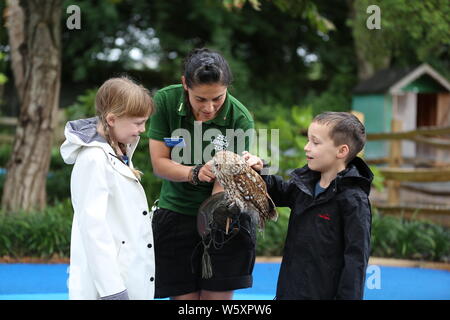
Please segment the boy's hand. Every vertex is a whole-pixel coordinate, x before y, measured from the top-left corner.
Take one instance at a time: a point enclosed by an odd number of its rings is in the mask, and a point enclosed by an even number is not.
[[[261,171],[263,167],[263,163],[261,159],[258,157],[249,153],[248,151],[243,151],[242,155],[247,164],[253,169],[257,171]]]

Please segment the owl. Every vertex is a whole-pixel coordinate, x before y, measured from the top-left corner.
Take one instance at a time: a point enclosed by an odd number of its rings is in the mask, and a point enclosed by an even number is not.
[[[268,195],[266,185],[261,176],[252,169],[241,156],[230,151],[218,151],[212,159],[212,170],[221,185],[223,186],[225,194],[225,201],[230,205],[236,206],[242,212],[248,213],[251,217],[253,222],[259,226],[260,230],[264,228],[266,221],[270,219],[276,221],[278,216],[275,206],[272,200]]]

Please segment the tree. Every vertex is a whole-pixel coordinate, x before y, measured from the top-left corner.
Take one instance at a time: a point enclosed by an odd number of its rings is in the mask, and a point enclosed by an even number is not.
[[[439,63],[439,60],[448,60],[450,43],[450,18],[450,3],[446,0],[430,0],[424,1],[412,0],[347,0],[350,13],[349,23],[353,31],[355,49],[357,57],[359,79],[367,79],[377,71],[392,65],[412,65],[420,62]],[[369,16],[366,8],[375,3],[379,7],[381,14],[381,29],[367,29],[366,22]],[[443,67],[442,70],[448,70],[448,61],[447,68]]]
[[[204,46],[221,51],[230,64],[235,80],[230,92],[235,95],[251,109],[267,104],[281,104],[288,106],[299,102],[309,85],[309,75],[311,67],[298,53],[299,48],[304,46],[310,54],[309,45],[321,38],[317,33],[325,34],[332,26],[331,22],[319,15],[312,0],[242,1],[221,1],[206,0],[190,1],[174,0],[172,1],[152,1],[149,6],[149,20],[156,36],[160,41],[161,52],[160,59],[161,72],[171,74],[173,81],[179,81],[182,60],[192,48]],[[253,9],[256,4],[258,10]]]
[[[11,61],[15,84],[20,101],[20,112],[11,157],[7,165],[7,171],[2,200],[2,206],[6,211],[29,210],[35,208],[43,208],[46,204],[46,181],[50,160],[52,137],[59,100],[61,65],[61,29],[60,24],[62,8],[62,0],[51,1],[41,0],[30,1],[8,0],[7,5],[6,17],[11,54]]]

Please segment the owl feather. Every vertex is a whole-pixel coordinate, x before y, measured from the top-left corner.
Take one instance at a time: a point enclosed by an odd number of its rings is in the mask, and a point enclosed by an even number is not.
[[[270,219],[276,221],[278,216],[274,203],[268,194],[266,184],[259,174],[254,171],[246,162],[242,157],[237,154],[230,151],[220,151],[213,157],[212,166],[212,170],[221,185],[224,189],[225,195],[225,199],[229,206],[235,205],[242,211],[250,215],[254,224],[263,229],[266,221]]]

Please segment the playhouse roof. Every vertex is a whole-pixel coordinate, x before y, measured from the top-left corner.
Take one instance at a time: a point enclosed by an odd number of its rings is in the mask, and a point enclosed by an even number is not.
[[[450,91],[450,82],[442,76],[428,64],[423,64],[419,66],[407,68],[390,68],[381,70],[367,80],[361,82],[354,88],[353,92],[354,94],[383,93],[399,94],[404,92],[403,88],[421,77],[425,75],[431,78],[441,86],[442,86],[445,91]]]

